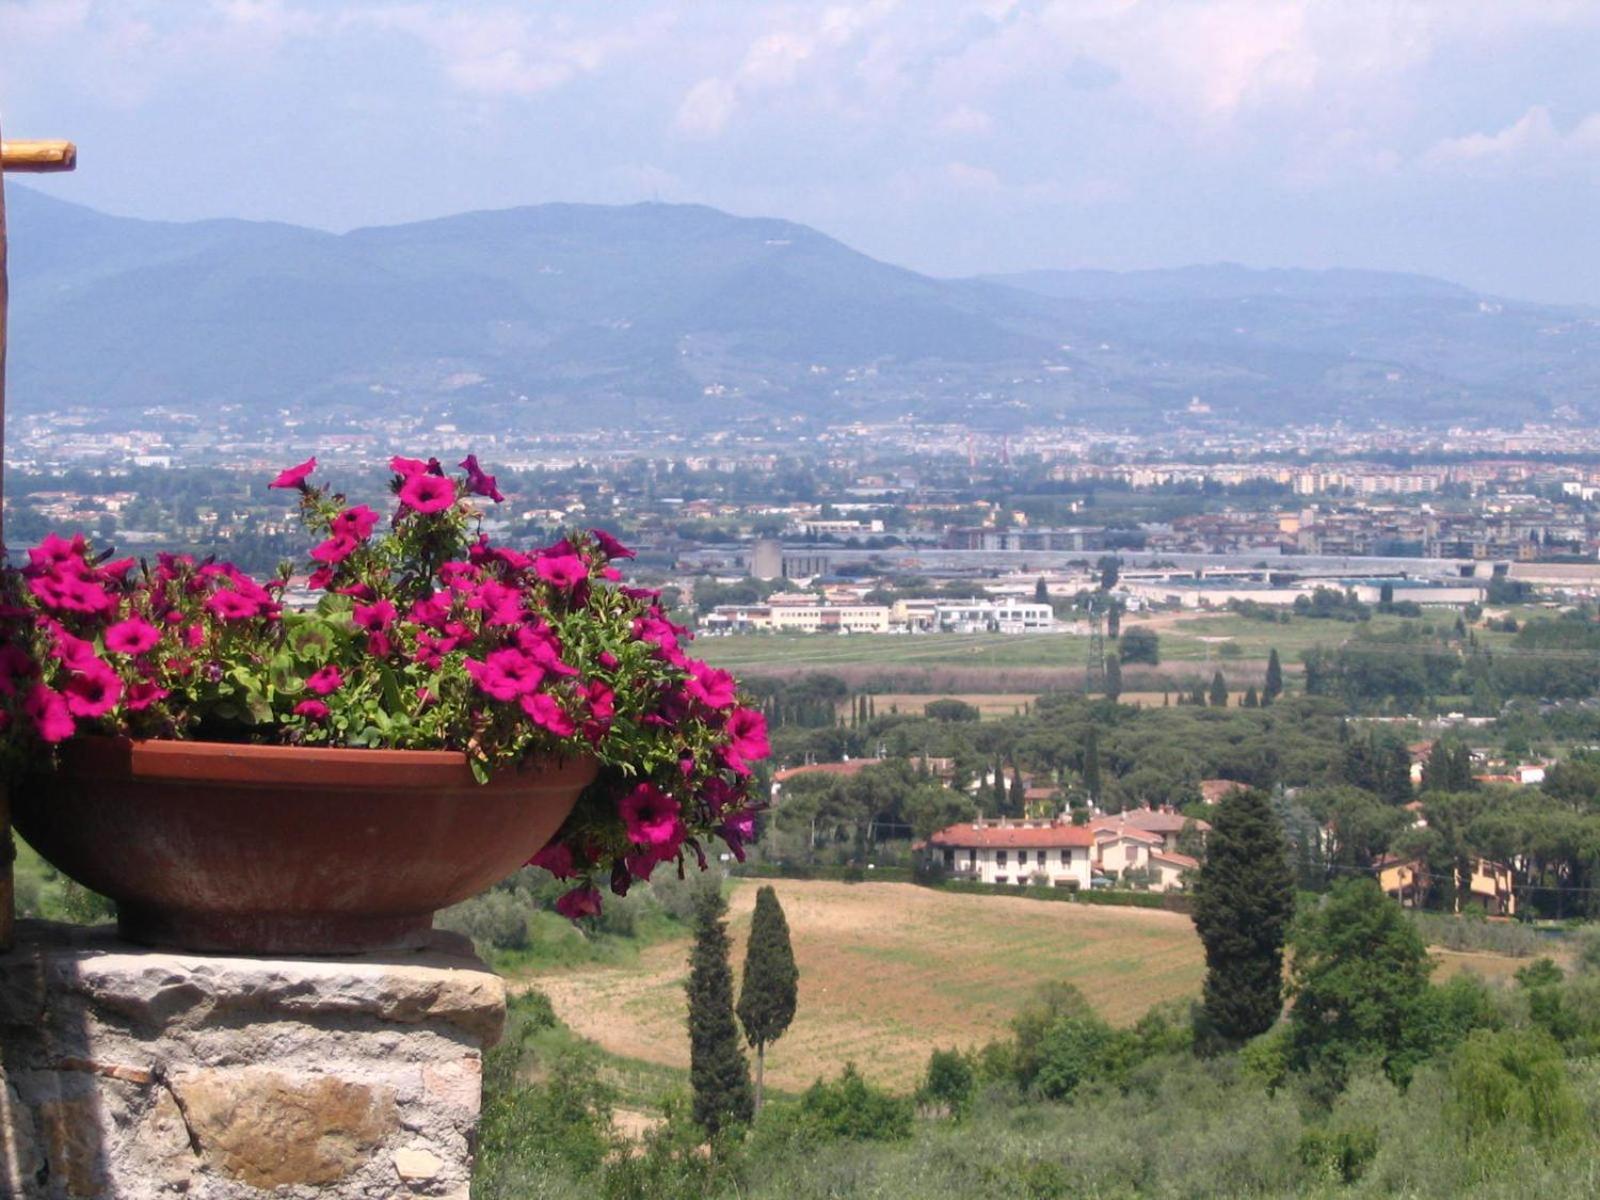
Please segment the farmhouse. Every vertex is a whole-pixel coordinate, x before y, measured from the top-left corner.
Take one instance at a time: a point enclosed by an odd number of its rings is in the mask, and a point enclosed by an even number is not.
[[[1042,882],[1053,886],[1086,889],[1090,886],[1094,833],[1086,826],[1077,826],[1056,820],[1008,821],[979,821],[954,825],[932,834],[925,850],[931,861],[956,877],[996,884]]]

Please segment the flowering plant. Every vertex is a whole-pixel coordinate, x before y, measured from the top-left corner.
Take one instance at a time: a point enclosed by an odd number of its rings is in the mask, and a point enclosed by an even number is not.
[[[292,566],[262,584],[230,564],[162,553],[155,564],[97,555],[82,535],[48,538],[0,578],[0,717],[6,752],[22,760],[79,733],[336,746],[460,750],[479,776],[549,756],[592,755],[601,769],[563,827],[530,861],[576,883],[557,906],[572,918],[599,912],[598,873],[620,895],[662,863],[704,862],[708,838],[717,836],[740,858],[754,825],[748,786],[751,764],[768,753],[764,719],[740,703],[732,676],[686,656],[684,630],[667,619],[656,592],[623,586],[614,562],[633,554],[604,531],[577,533],[531,554],[493,544],[481,531],[475,497],[502,501],[494,479],[469,455],[453,478],[433,459],[392,459],[395,511],[380,533],[380,514],[310,481],[316,459],[284,471],[268,486],[298,491],[302,522],[316,536],[305,608],[288,604]]]

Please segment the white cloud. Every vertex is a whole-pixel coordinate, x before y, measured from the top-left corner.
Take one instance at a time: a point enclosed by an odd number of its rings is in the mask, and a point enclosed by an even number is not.
[[[1576,162],[1600,158],[1600,113],[1591,114],[1563,133],[1546,106],[1536,105],[1531,107],[1515,122],[1493,133],[1477,132],[1436,142],[1423,156],[1424,164],[1437,168],[1462,168],[1487,172],[1553,169]]]

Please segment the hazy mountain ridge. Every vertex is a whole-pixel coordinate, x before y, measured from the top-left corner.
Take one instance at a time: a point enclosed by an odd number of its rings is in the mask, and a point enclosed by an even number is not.
[[[1038,272],[972,280],[940,280],[879,262],[803,225],[683,205],[543,205],[334,234],[279,224],[238,221],[167,223],[111,217],[19,187],[8,190],[13,242],[13,404],[35,409],[81,404],[111,409],[228,404],[370,409],[376,392],[387,402],[447,408],[465,424],[728,423],[804,414],[832,420],[916,413],[989,425],[1062,418],[1144,423],[1200,397],[1218,414],[1276,422],[1289,401],[1304,418],[1459,420],[1545,415],[1558,404],[1600,407],[1600,320],[1583,310],[1488,300],[1446,281],[1378,272],[1257,271],[1226,265],[1151,272]]]

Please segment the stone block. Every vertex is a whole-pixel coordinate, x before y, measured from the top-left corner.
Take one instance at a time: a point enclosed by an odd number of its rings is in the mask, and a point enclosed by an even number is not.
[[[470,1180],[470,1147],[481,1100],[481,1051],[499,1037],[504,1019],[504,989],[459,940],[443,936],[424,953],[303,960],[200,955],[140,948],[118,942],[111,931],[21,922],[17,950],[0,958],[0,1196],[45,1200],[114,1196],[122,1200],[238,1200],[319,1196],[379,1200],[405,1195],[466,1196]]]

